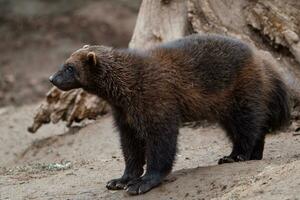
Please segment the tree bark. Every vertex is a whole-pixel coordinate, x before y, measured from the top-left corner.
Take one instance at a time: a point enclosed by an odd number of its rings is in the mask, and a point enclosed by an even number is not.
[[[188,32],[187,7],[187,3],[183,0],[144,0],[141,5],[138,16],[135,28],[129,47],[134,48],[148,48],[154,45],[159,43],[173,40],[179,38],[184,37]]]
[[[300,55],[300,1],[296,0],[283,1],[279,0],[241,0],[237,1],[233,0],[143,0],[140,9],[135,29],[129,47],[132,48],[148,48],[159,43],[176,39],[192,33],[217,33],[232,36],[244,40],[259,51],[264,56],[274,64],[292,90],[294,101],[299,101]],[[35,132],[43,123],[56,122],[60,120],[65,120],[69,126],[75,120],[79,121],[88,118],[95,119],[96,116],[102,113],[109,112],[108,105],[100,99],[83,91],[79,90],[67,92],[62,92],[52,88],[47,97],[40,107],[34,119],[33,126],[28,130]],[[55,96],[55,100],[50,100],[50,96]]]

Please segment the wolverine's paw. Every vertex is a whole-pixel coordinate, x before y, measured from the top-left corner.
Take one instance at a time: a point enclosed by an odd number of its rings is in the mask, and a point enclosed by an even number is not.
[[[157,186],[161,183],[162,177],[155,175],[156,176],[146,175],[145,176],[138,178],[129,182],[125,188],[125,189],[128,193],[132,195],[136,195],[140,194],[145,193],[153,188]]]
[[[224,156],[223,158],[219,159],[218,164],[231,163],[235,162],[233,158],[229,156]]]
[[[218,164],[230,163],[237,162],[245,161],[247,160],[244,155],[238,155],[233,157],[231,156],[224,156],[223,158],[219,159]]]
[[[119,190],[124,189],[126,185],[128,182],[128,180],[123,178],[119,178],[117,179],[113,179],[107,182],[106,187],[107,189],[112,190]]]

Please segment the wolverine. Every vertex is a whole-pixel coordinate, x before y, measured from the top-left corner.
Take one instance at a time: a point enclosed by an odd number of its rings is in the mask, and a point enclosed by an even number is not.
[[[52,83],[60,89],[65,91],[77,88],[81,88],[106,100],[111,106],[115,124],[119,132],[121,146],[125,162],[124,174],[119,178],[109,181],[106,186],[110,190],[124,189],[130,194],[142,194],[159,185],[166,176],[171,172],[175,157],[179,129],[184,123],[205,120],[214,123],[218,123],[224,130],[232,142],[232,152],[219,160],[219,164],[262,159],[263,155],[265,135],[287,125],[290,118],[289,96],[287,87],[280,76],[266,60],[247,44],[237,39],[218,35],[192,35],[187,37],[155,46],[146,50],[132,49],[119,49],[103,46],[91,46],[87,45],[76,51],[66,60],[61,69],[49,78]]]

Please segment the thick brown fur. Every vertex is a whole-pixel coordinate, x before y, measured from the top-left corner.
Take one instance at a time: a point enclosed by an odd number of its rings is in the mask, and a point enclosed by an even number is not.
[[[241,41],[226,37],[215,35],[194,35],[171,42],[159,45],[151,49],[142,51],[130,49],[116,49],[100,46],[91,46],[78,50],[66,61],[65,66],[72,66],[77,74],[75,88],[80,87],[105,99],[111,104],[116,125],[120,133],[121,144],[125,160],[125,172],[121,178],[112,180],[107,184],[107,189],[125,189],[132,194],[143,193],[158,185],[167,174],[171,171],[175,156],[178,132],[182,123],[206,119],[210,121],[219,123],[224,129],[233,143],[233,149],[231,154],[220,159],[218,163],[241,161],[255,159],[262,159],[263,153],[265,134],[284,126],[289,121],[290,113],[287,89],[280,77],[267,62],[262,59],[247,45]],[[54,84],[63,89],[63,80],[56,84],[52,77]],[[147,164],[145,174],[143,168],[146,162]]]

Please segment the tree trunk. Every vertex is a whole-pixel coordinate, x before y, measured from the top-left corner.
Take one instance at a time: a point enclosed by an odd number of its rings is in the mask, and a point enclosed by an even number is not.
[[[192,33],[217,33],[232,36],[244,40],[257,49],[274,64],[281,73],[289,86],[292,90],[295,101],[299,99],[299,95],[300,61],[300,1],[296,0],[283,1],[279,0],[241,0],[237,1],[233,0],[143,0],[139,13],[133,36],[129,46],[132,48],[147,48],[159,43],[176,39]],[[48,93],[46,100],[41,105],[34,119],[34,123],[28,130],[34,132],[44,123],[55,122],[62,120],[67,121],[67,125],[71,125],[73,121],[80,121],[86,118],[94,119],[99,115],[109,112],[108,105],[100,99],[81,90],[75,90],[68,92],[62,92],[54,88]]]

